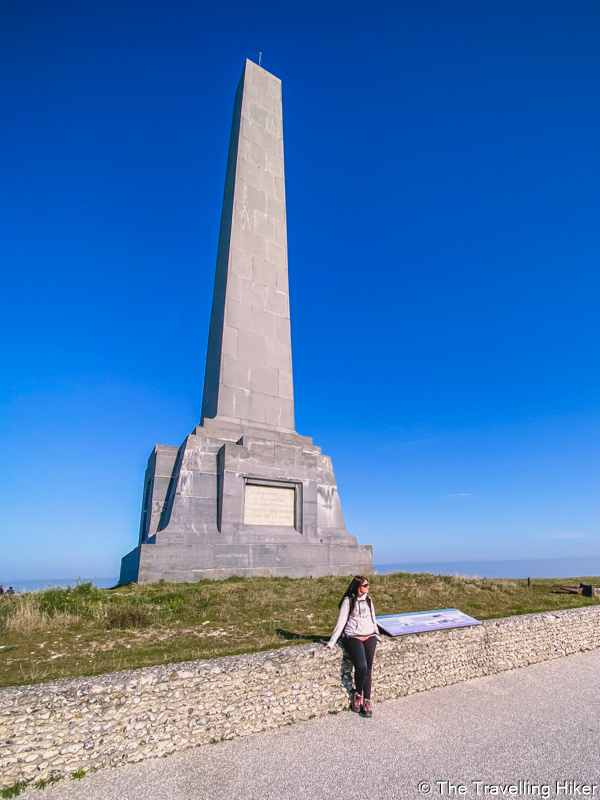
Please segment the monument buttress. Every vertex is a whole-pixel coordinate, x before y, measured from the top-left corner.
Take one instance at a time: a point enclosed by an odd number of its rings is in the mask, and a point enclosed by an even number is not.
[[[138,546],[122,559],[120,582],[192,582],[205,578],[254,575],[304,577],[372,571],[372,547],[362,545],[346,530],[330,458],[307,437],[295,433],[289,302],[281,88],[281,81],[248,59],[235,96],[217,259],[200,425],[185,440],[180,448],[157,445],[151,454],[145,476]]]

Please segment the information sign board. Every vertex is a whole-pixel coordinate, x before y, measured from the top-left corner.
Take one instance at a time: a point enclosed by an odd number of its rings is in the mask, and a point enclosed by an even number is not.
[[[439,610],[380,616],[376,617],[377,624],[386,633],[391,636],[434,630],[477,625],[482,623],[456,609]]]

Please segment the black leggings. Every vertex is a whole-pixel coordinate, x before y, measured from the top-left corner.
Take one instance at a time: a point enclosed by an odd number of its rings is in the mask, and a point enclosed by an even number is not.
[[[353,663],[355,672],[354,676],[355,690],[358,694],[364,693],[364,699],[370,699],[371,691],[371,677],[372,667],[377,641],[376,636],[372,636],[364,641],[351,637],[343,637],[342,644],[347,654]]]

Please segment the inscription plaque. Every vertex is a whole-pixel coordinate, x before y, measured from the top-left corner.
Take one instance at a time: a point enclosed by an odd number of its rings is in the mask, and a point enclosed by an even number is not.
[[[295,489],[289,488],[275,487],[246,484],[245,491],[244,524],[250,525],[295,526]]]

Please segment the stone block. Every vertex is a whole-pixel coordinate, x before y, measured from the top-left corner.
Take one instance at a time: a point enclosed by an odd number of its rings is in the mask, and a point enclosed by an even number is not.
[[[223,353],[234,357],[238,357],[237,339],[238,335],[237,329],[225,325],[223,333]],[[238,356],[243,359],[245,356]]]
[[[328,548],[320,545],[279,545],[277,549],[278,563],[280,569],[286,567],[299,567],[326,566],[329,562]]]
[[[240,156],[251,163],[256,165],[260,169],[264,171],[267,167],[266,153],[261,146],[245,139],[241,139],[239,145],[239,150]],[[281,176],[281,180],[283,181],[283,176]]]
[[[250,545],[251,561],[251,565],[256,568],[271,567],[275,568],[277,565],[277,546],[261,544],[259,545]]]
[[[178,448],[174,447],[166,448],[157,448],[156,449],[154,471],[156,475],[166,476],[170,476],[178,453]]]
[[[269,201],[272,197],[278,199],[276,193],[276,177],[271,173],[263,169],[258,171],[258,184],[260,189],[266,193],[267,199],[267,209],[268,207]]]
[[[274,154],[282,157],[281,143],[275,135],[267,130],[257,126],[255,130],[255,135],[259,143],[268,154]]]
[[[252,255],[244,252],[237,248],[231,247],[230,251],[229,268],[229,278],[233,275],[250,279],[253,277],[253,259]]]
[[[252,333],[252,309],[234,300],[228,299],[226,302],[226,324],[238,330],[244,330]]]
[[[266,288],[266,301],[264,306],[266,310],[281,317],[289,318],[289,300],[288,295],[278,290],[270,288]]]
[[[267,287],[276,288],[277,284],[277,268],[273,265],[263,260],[256,259],[254,263],[254,280],[258,283],[260,283]]]
[[[234,206],[234,223],[233,227],[239,228],[241,225],[242,232],[250,228],[252,224],[253,209],[247,200],[248,185],[244,182],[240,182]]]
[[[243,249],[254,257],[262,259],[266,259],[266,250],[265,237],[261,234],[257,232],[252,228],[248,228],[241,231],[241,240]]]
[[[262,336],[244,331],[239,331],[237,335],[237,353],[238,357],[253,366],[258,365],[264,366],[267,362],[266,340]]]
[[[288,428],[293,429],[294,425],[293,406],[293,401],[278,397],[271,397],[267,396],[265,399],[265,419],[267,424],[282,428]]]
[[[261,127],[266,128],[267,124],[268,116],[267,111],[258,104],[250,104],[249,107],[249,112],[250,120]]]
[[[274,196],[274,192],[273,192],[266,195],[266,210],[269,216],[282,221],[286,219],[285,202]]]
[[[267,196],[265,192],[248,184],[246,187],[246,201],[248,210],[257,211],[265,213],[267,212],[266,202]]]
[[[317,503],[317,493],[318,485],[316,480],[303,480],[303,496],[305,505],[310,503],[314,505],[316,509]]]
[[[196,472],[193,477],[193,496],[201,498],[209,498],[216,503],[217,493],[217,475],[208,473]]]
[[[267,90],[268,94],[275,96],[270,88],[269,83],[269,73],[253,62],[248,61],[246,62],[247,78],[251,85],[263,90]]]
[[[214,561],[216,569],[223,568],[244,568],[250,566],[250,548],[246,545],[214,545]]]
[[[271,172],[275,177],[281,179],[283,182],[284,176],[284,164],[282,155],[278,154],[277,155],[263,150],[265,161],[265,170]]]
[[[256,392],[246,392],[236,391],[235,398],[235,416],[242,413],[244,414],[244,418],[252,422],[262,423],[266,423],[266,396]]]
[[[293,402],[294,397],[293,394],[293,379],[290,372],[279,371],[279,396]]]
[[[290,320],[282,317],[277,317],[277,341],[284,344],[291,346],[291,337]]]
[[[265,361],[266,365],[282,371],[291,372],[291,350],[290,346],[273,340],[267,340],[265,343]]]
[[[250,310],[251,314],[251,326],[252,332],[267,339],[277,341],[278,337],[278,321],[282,317],[278,317],[270,312],[262,310],[253,306]]]
[[[325,486],[319,483],[317,493],[317,499],[318,513],[321,525],[325,528],[336,528],[345,529],[345,526],[338,494],[336,486]]]
[[[298,579],[307,577],[309,574],[309,569],[303,566],[301,567],[288,567],[276,568],[273,573],[274,577],[285,577],[294,578]]]
[[[238,173],[240,177],[245,183],[258,189],[263,189],[260,185],[259,169],[257,165],[242,157],[238,158]]]
[[[251,372],[251,389],[255,392],[259,392],[267,395],[278,396],[279,390],[279,374],[278,370],[272,367],[252,365]]]
[[[273,136],[278,142],[282,144],[283,134],[283,129],[282,120],[278,117],[274,115],[267,115],[265,127],[267,132]],[[283,155],[282,148],[278,146],[275,151],[278,154]]]
[[[285,202],[285,182],[283,176],[275,177],[274,175],[275,179],[275,196],[279,199]]]
[[[281,220],[277,219],[275,229],[275,241],[279,244],[283,246],[287,247],[287,225],[285,220]],[[277,286],[288,295],[287,280],[287,271],[285,274],[285,288],[282,286]]]
[[[301,445],[294,443],[288,443],[282,442],[274,444],[274,454],[277,461],[283,463],[289,463],[287,462],[295,463],[297,459],[302,459],[302,450]]]
[[[281,118],[281,103],[276,103],[274,97],[269,94],[266,89],[260,89],[258,99],[257,101],[259,106],[265,110],[269,116],[277,116]]]
[[[260,126],[253,122],[247,117],[242,117],[240,129],[241,136],[248,141],[264,149],[260,136]]]
[[[177,484],[177,491],[180,496],[184,497],[193,495],[194,472],[182,469],[179,472]]]
[[[276,225],[277,221],[268,214],[263,212],[261,212],[254,210],[253,225],[254,230],[264,236],[266,240],[272,239],[276,239]]]
[[[174,529],[183,532],[194,529],[196,522],[209,524],[217,526],[217,506],[216,497],[196,497],[191,496],[178,496],[177,503],[174,503],[168,526],[164,530]]]
[[[243,389],[251,389],[250,379],[251,375],[250,368],[250,362],[224,354],[222,360],[222,379],[224,384],[231,387],[235,387]]]
[[[287,249],[286,247],[271,240],[267,240],[266,245],[266,261],[280,268],[285,269],[287,265]]]
[[[244,390],[240,390],[230,386],[221,385],[219,392],[219,406],[220,412],[223,416],[231,418],[240,413],[241,404],[238,402],[236,407],[236,394],[240,393],[245,397]]]
[[[248,116],[248,112],[246,110],[246,106],[253,104],[260,104],[261,89],[252,83],[252,82],[249,76],[245,81],[242,109],[242,115]]]
[[[243,441],[244,444],[248,449],[249,454],[256,458],[261,458],[265,457],[274,458],[275,444],[273,441],[263,440],[265,439],[253,438],[244,436]]]
[[[329,550],[329,563],[334,564],[339,564],[357,566],[361,563],[357,546],[351,547],[344,545],[330,545]]]
[[[267,90],[268,94],[274,98],[276,102],[281,102],[281,81],[268,73],[266,73],[268,76],[268,81]]]
[[[153,480],[152,485],[152,500],[157,500],[161,501],[165,499],[171,480],[171,475],[165,476],[156,475]]]

